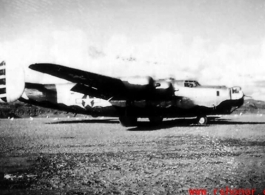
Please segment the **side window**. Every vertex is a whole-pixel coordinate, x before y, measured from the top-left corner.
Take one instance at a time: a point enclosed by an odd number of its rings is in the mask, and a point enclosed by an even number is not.
[[[220,94],[220,92],[218,91],[216,91],[216,95],[219,96]]]
[[[193,81],[188,80],[184,81],[184,87],[189,87],[191,88],[196,87],[201,85],[196,81]]]
[[[233,88],[232,91],[232,93],[239,93],[239,90],[237,88]]]

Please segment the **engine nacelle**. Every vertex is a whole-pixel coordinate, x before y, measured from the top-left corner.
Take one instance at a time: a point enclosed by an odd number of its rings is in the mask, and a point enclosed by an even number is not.
[[[156,89],[167,90],[171,90],[173,87],[172,83],[169,81],[163,80],[159,80],[161,81],[157,81],[156,84]]]
[[[154,81],[152,77],[128,77],[126,78],[121,78],[122,81],[127,85],[141,87],[146,87],[151,86],[151,88],[154,84]]]
[[[155,95],[157,99],[165,99],[169,98],[169,99],[173,96],[174,92],[174,88],[171,81],[169,80],[157,80],[156,83],[156,88]]]
[[[151,77],[129,77],[127,78],[121,78],[126,89],[125,93],[132,99],[134,100],[137,99],[137,100],[149,98],[148,97],[151,95],[155,88],[155,84],[153,78]]]
[[[0,103],[7,103],[12,102],[20,98],[23,93],[25,87],[24,72],[23,68],[19,66],[6,66],[5,62],[2,62],[0,65]]]

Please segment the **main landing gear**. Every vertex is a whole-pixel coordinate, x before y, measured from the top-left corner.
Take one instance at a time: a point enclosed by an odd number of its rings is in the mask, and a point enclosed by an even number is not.
[[[208,120],[206,115],[200,115],[199,117],[198,115],[196,121],[198,125],[206,125]]]
[[[129,116],[121,116],[120,115],[119,120],[122,126],[126,127],[135,126],[137,125],[137,117]]]
[[[163,117],[161,116],[152,116],[154,117],[149,117],[149,122],[150,120],[151,124],[156,125],[158,125],[162,123],[163,119]]]

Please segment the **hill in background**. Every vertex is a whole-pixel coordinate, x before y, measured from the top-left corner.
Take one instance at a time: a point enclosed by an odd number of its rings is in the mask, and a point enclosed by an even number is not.
[[[37,106],[24,103],[19,101],[15,101],[15,102],[8,104],[0,104],[0,118],[6,118],[11,117],[18,118],[37,117],[43,118],[50,117],[68,117],[68,116],[72,117],[76,115],[75,113],[71,113],[63,111],[56,110],[48,108],[45,108]]]
[[[242,106],[234,112],[235,114],[239,113],[244,114],[265,114],[265,102],[260,100],[249,99],[245,99],[243,106]]]

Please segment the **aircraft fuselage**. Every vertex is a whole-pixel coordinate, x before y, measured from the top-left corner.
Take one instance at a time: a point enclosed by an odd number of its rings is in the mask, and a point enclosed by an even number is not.
[[[108,100],[94,97],[71,91],[72,88],[76,85],[75,83],[59,84],[39,84],[27,83],[23,94],[20,99],[21,101],[41,106],[78,113],[86,114],[94,116],[120,116],[127,112],[132,116],[140,117],[161,116],[171,118],[169,117],[197,116],[201,114],[206,115],[229,114],[242,105],[244,101],[243,98],[243,93],[239,87],[229,88],[222,86],[218,87],[202,86],[190,86],[185,84],[185,81],[170,81],[174,89],[174,93],[170,98],[164,99],[158,99],[156,98],[145,100],[146,99],[129,101],[127,100],[118,100],[112,99]],[[166,91],[169,86],[163,87],[161,84],[158,88]],[[157,81],[161,83],[163,81]]]
[[[152,122],[157,123],[161,122],[163,118],[178,117],[197,117],[198,123],[202,125],[207,123],[207,115],[229,114],[242,105],[244,101],[244,95],[240,87],[234,87],[230,88],[223,86],[201,86],[197,81],[191,80],[160,79],[156,80],[151,77],[139,77],[117,78],[111,77],[77,69],[55,64],[44,63],[40,64],[33,64],[28,67],[32,70],[46,74],[66,80],[69,83],[61,84],[53,84],[33,83],[25,82],[24,72],[17,67],[16,72],[3,62],[0,65],[0,102],[11,102],[18,99],[24,102],[35,105],[71,112],[96,116],[110,116],[119,117],[121,124],[125,126],[134,125],[138,118],[148,118]]]

